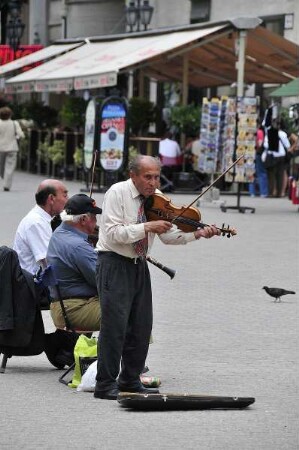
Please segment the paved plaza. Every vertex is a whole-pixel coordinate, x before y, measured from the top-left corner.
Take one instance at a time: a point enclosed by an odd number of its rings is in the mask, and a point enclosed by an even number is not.
[[[61,372],[51,366],[44,354],[26,357],[13,357],[9,360],[5,374],[0,374],[0,449],[50,450],[54,449],[119,450],[179,449],[190,450],[295,450],[299,449],[298,432],[298,314],[299,305],[298,250],[299,216],[298,207],[286,199],[264,199],[241,196],[241,205],[255,207],[257,212],[241,214],[233,209],[223,213],[217,204],[203,203],[200,207],[203,222],[237,227],[238,235],[230,239],[222,237],[194,242],[186,246],[166,246],[157,239],[152,252],[153,257],[177,271],[173,281],[156,267],[151,266],[154,303],[154,342],[150,347],[147,363],[151,374],[161,377],[161,392],[165,392],[255,397],[256,402],[245,410],[220,410],[153,412],[126,411],[116,402],[95,399],[91,393],[77,392],[57,382]],[[18,223],[34,204],[34,194],[42,176],[16,172],[12,192],[4,192],[0,181],[0,204],[1,218],[0,245],[11,246]],[[296,294],[283,297],[281,303],[275,303],[262,289],[263,285],[295,290]],[[192,200],[192,195],[175,194],[171,198],[176,205],[189,204]],[[65,181],[71,196],[84,187],[83,183]],[[51,333],[55,329],[46,310],[43,314],[46,331]],[[227,205],[236,205],[237,199],[232,195],[222,195],[220,200]],[[98,205],[102,205],[103,193],[93,193]]]

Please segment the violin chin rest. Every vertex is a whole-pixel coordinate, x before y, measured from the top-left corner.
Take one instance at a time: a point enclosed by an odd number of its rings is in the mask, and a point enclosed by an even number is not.
[[[154,204],[154,200],[153,196],[150,196],[146,198],[144,202],[144,206],[145,210],[148,209],[152,208],[153,204]]]

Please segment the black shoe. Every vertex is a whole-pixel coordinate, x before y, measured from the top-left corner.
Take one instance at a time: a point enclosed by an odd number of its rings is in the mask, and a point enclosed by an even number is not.
[[[3,190],[6,192],[10,191],[10,189],[5,187],[4,188]]]
[[[58,348],[57,343],[55,337],[55,333],[51,333],[49,334],[45,334],[45,346],[44,350],[48,360],[53,366],[59,369],[63,369],[65,366],[65,364],[61,362],[56,361],[56,356],[58,352]]]
[[[94,393],[94,397],[96,398],[110,400],[116,400],[119,393],[119,391],[117,388],[113,388],[113,389],[105,391],[95,390]]]
[[[155,388],[146,388],[143,386],[133,387],[122,385],[123,386],[119,386],[119,390],[122,392],[136,393],[145,394],[157,394],[159,393],[159,389]]]
[[[68,366],[68,367],[72,366],[75,361],[74,360],[74,353],[61,349],[63,350],[59,350],[55,357],[55,359],[56,363],[64,366]]]
[[[57,329],[54,333],[45,334],[45,346],[44,350],[49,361],[53,366],[59,369],[62,369],[66,366],[71,366],[74,362],[74,354],[73,354],[76,341],[79,337],[74,333],[73,333],[62,330]]]
[[[55,367],[60,370],[64,369],[65,365],[60,361],[56,361],[56,355],[54,355],[49,352],[47,352],[45,351],[48,361]]]
[[[67,366],[69,367],[73,365],[74,361],[74,356],[72,352],[68,352],[63,350],[61,350],[54,354],[50,351],[45,351],[47,358],[51,364],[55,367],[59,369],[64,369],[66,365]]]

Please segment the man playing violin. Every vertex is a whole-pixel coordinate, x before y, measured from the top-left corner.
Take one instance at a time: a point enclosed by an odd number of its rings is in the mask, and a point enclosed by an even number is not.
[[[96,247],[98,254],[96,273],[98,292],[102,311],[101,324],[101,331],[99,339],[97,380],[94,397],[111,400],[116,399],[119,391],[146,393],[158,392],[158,390],[148,389],[142,385],[139,376],[145,364],[152,327],[152,296],[150,275],[146,257],[157,234],[164,244],[183,245],[201,238],[210,238],[220,234],[220,230],[213,226],[207,226],[188,233],[182,231],[168,221],[164,220],[147,221],[144,211],[144,200],[156,193],[159,186],[161,166],[160,159],[139,154],[130,164],[130,178],[126,181],[116,183],[106,192],[102,207],[103,211],[100,218],[99,237]],[[119,374],[120,361],[121,369]]]

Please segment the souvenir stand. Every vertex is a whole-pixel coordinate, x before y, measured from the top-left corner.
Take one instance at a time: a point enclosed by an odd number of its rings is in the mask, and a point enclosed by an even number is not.
[[[255,169],[254,161],[255,155],[255,141],[257,122],[257,98],[253,97],[238,97],[237,99],[233,98],[229,98],[227,102],[227,108],[224,128],[223,133],[223,144],[222,165],[224,171],[234,161],[243,154],[243,159],[234,167],[232,172],[227,174],[225,178],[227,182],[236,182],[238,187],[237,194],[237,206],[231,206],[221,205],[221,209],[224,213],[229,209],[235,209],[242,213],[248,210],[254,213],[256,208],[245,206],[241,206],[241,183],[253,182]]]
[[[228,172],[225,178],[226,182],[236,182],[238,187],[237,196],[237,206],[225,206],[225,202],[221,202],[220,207],[224,213],[228,209],[236,209],[243,213],[248,209],[254,214],[255,208],[240,205],[241,195],[241,184],[254,181],[255,164],[254,166],[255,150],[255,140],[257,121],[257,99],[254,97],[238,97],[238,101],[234,98],[223,96],[221,98],[203,99],[202,110],[200,134],[200,150],[197,161],[198,171],[209,174],[211,178],[212,183],[216,173],[224,172],[239,156],[244,155],[244,158],[233,168],[232,172]],[[215,196],[219,190],[215,188],[208,193],[209,199],[206,194],[202,198],[207,201],[218,200],[219,196]]]
[[[221,97],[221,99],[215,97],[210,100],[207,98],[203,98],[201,121],[199,147],[199,153],[196,157],[196,161],[197,169],[200,173],[204,173],[210,176],[210,182],[213,182],[216,173],[221,171],[222,138],[223,124],[223,111],[225,111],[226,105],[227,97]],[[217,202],[219,199],[219,189],[214,187],[206,194],[204,194],[200,201]]]

